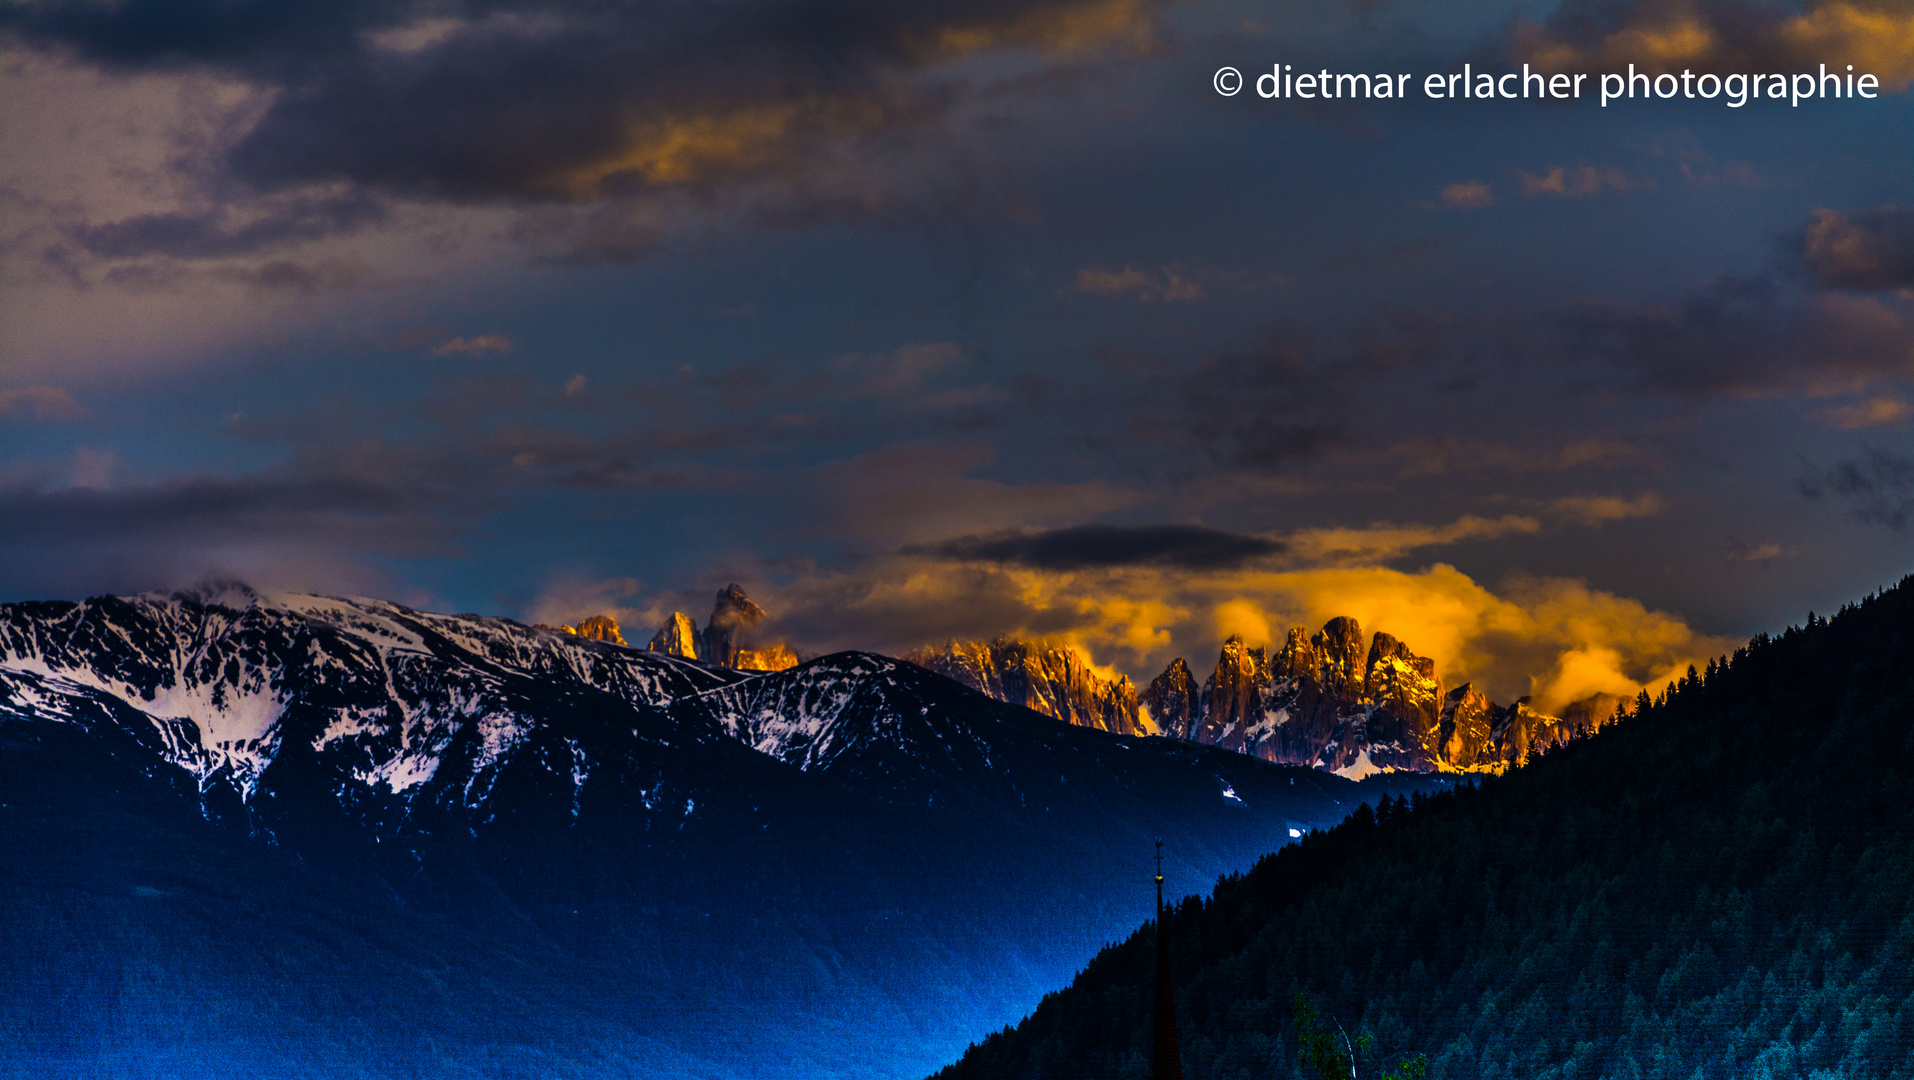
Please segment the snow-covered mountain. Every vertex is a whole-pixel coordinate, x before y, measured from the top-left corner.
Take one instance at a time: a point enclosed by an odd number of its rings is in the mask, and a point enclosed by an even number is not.
[[[268,594],[234,586],[178,594],[0,605],[0,858],[17,912],[66,911],[77,902],[114,933],[86,933],[69,917],[19,920],[0,942],[1,960],[41,989],[0,1003],[0,1020],[82,1045],[142,1046],[153,1039],[252,1048],[277,1069],[330,1076],[331,1062],[460,1040],[472,1015],[561,1028],[580,1056],[535,1065],[540,1075],[585,1075],[641,1045],[654,1075],[903,1075],[928,1068],[1021,1012],[1147,911],[1150,839],[1166,839],[1171,880],[1193,890],[1312,827],[1330,824],[1381,789],[1181,740],[1129,737],[1068,724],[984,696],[913,664],[844,652],[771,673],[749,673],[501,619],[427,614],[382,601]],[[379,1034],[350,1054],[330,1027],[307,1038],[327,1053],[294,1062],[257,1043],[260,1009],[302,1016],[292,988],[347,979],[384,988],[324,1006]],[[58,1002],[90,999],[99,981],[148,987],[109,1021]],[[295,930],[286,914],[338,892]]]
[[[501,619],[426,614],[381,601],[256,593],[240,585],[192,593],[0,606],[0,707],[22,716],[67,718],[131,709],[151,727],[126,726],[139,741],[195,777],[204,791],[227,789],[243,801],[253,798],[267,769],[289,748],[327,763],[342,781],[403,798],[420,791],[450,766],[461,774],[460,797],[481,802],[504,766],[540,741],[539,707],[601,697],[616,701],[656,728],[674,701],[745,677],[737,673],[568,634],[535,631]],[[639,722],[632,733],[640,741],[664,736]]]

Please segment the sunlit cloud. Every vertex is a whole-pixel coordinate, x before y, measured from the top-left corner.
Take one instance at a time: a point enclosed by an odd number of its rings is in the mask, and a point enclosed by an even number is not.
[[[1722,73],[1814,71],[1820,63],[1844,74],[1846,65],[1877,76],[1885,89],[1902,91],[1914,80],[1914,14],[1898,3],[1813,2],[1806,12],[1776,4],[1708,5],[1671,0],[1637,0],[1597,13],[1591,5],[1565,4],[1547,24],[1520,23],[1513,32],[1513,57],[1551,71],[1620,71],[1631,63],[1648,73],[1677,72],[1685,68]]]
[[[1803,234],[1802,265],[1817,283],[1835,288],[1865,291],[1914,288],[1914,209],[1890,205],[1849,214],[1825,208],[1815,210]]]
[[[432,355],[436,356],[459,355],[480,356],[488,352],[510,352],[513,347],[511,340],[505,335],[482,335],[469,338],[462,336],[456,337],[443,342],[432,349]]]
[[[1615,168],[1598,168],[1594,166],[1585,165],[1574,168],[1556,166],[1539,176],[1517,171],[1524,196],[1551,195],[1569,197],[1593,196],[1605,190],[1620,192],[1643,187],[1644,183]]]
[[[1136,300],[1173,302],[1201,299],[1206,295],[1202,285],[1184,277],[1176,267],[1166,267],[1159,271],[1145,271],[1126,265],[1123,269],[1114,271],[1100,268],[1085,268],[1079,271],[1076,286],[1078,291],[1105,296],[1125,296]]]
[[[1902,423],[1914,414],[1914,409],[1906,400],[1890,397],[1873,397],[1851,405],[1835,406],[1818,410],[1814,414],[1815,418],[1830,427],[1845,431],[1887,426]]]
[[[1443,205],[1456,209],[1479,209],[1494,205],[1493,194],[1488,185],[1474,181],[1451,183],[1440,190],[1440,198]]]
[[[1320,528],[1300,530],[1289,535],[1288,541],[1295,556],[1306,563],[1378,563],[1397,558],[1417,549],[1471,540],[1492,539],[1512,534],[1535,534],[1542,530],[1542,523],[1532,516],[1506,515],[1493,519],[1465,515],[1452,522],[1440,526],[1378,524],[1363,528]]]
[[[1616,496],[1572,496],[1549,500],[1548,509],[1552,514],[1584,526],[1596,526],[1608,522],[1656,516],[1666,508],[1666,502],[1654,492],[1646,492],[1632,499]]]

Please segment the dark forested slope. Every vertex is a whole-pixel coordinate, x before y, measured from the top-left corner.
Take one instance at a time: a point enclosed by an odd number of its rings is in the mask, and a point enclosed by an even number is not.
[[[1364,1080],[1420,1052],[1432,1078],[1914,1077],[1914,611],[1914,577],[1889,591],[1774,638],[1763,636],[1596,736],[1576,741],[1509,775],[1409,804],[1390,802],[1262,860],[1250,873],[1221,880],[1210,899],[1187,898],[1169,919],[1186,1075],[1194,1079],[1298,1076],[1297,1000],[1374,1043],[1357,1064]],[[1103,953],[1019,1026],[987,1038],[939,1079],[1148,1076],[1152,937],[1148,927]]]

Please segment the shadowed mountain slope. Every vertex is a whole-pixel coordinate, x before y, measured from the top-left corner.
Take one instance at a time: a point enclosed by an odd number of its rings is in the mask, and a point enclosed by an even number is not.
[[[159,1075],[210,1068],[239,1076],[915,1076],[1026,1009],[1148,908],[1120,882],[1141,877],[1153,836],[1176,845],[1175,874],[1209,881],[1310,829],[1339,821],[1377,786],[1174,740],[1133,738],[1074,726],[988,698],[908,663],[849,652],[760,675],[486,617],[433,615],[374,600],[266,595],[239,587],[207,592],[0,607],[0,1052],[34,1074]]]

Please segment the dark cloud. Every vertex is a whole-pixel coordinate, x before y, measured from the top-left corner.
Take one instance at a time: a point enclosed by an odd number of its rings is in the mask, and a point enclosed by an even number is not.
[[[1187,569],[1225,569],[1281,553],[1286,547],[1278,541],[1195,525],[1171,524],[1140,526],[1089,524],[1039,532],[1009,531],[957,538],[932,545],[918,545],[905,549],[904,554],[925,555],[961,561],[1011,563],[1053,570],[1145,565],[1166,566]]]
[[[1793,389],[1849,386],[1881,378],[1904,378],[1914,374],[1914,330],[1902,305],[1832,293],[1798,293],[1769,278],[1721,279],[1670,305],[1587,305],[1565,316],[1572,356],[1612,367],[1638,388],[1688,396],[1769,393]]]
[[[258,124],[231,149],[226,162],[237,176],[266,189],[345,180],[371,189],[433,199],[585,201],[646,189],[700,187],[791,167],[818,147],[920,126],[941,114],[951,99],[950,82],[915,78],[927,64],[1006,45],[1056,52],[1148,37],[1153,0],[966,0],[690,3],[609,6],[584,0],[540,5],[405,2],[332,4],[240,2],[204,7],[153,0],[101,5],[71,0],[8,6],[1,23],[31,42],[69,48],[100,64],[143,69],[184,64],[210,65],[280,92]],[[146,228],[190,233],[190,222],[151,222]]]
[[[1804,267],[1814,282],[1827,287],[1859,291],[1875,291],[1914,287],[1914,208],[1889,205],[1850,214],[1827,209],[1816,210],[1803,236],[1801,258]]]
[[[445,557],[459,554],[460,523],[466,516],[440,492],[354,477],[269,474],[238,477],[189,477],[163,483],[54,488],[19,478],[0,486],[0,597],[36,598],[186,585],[209,574],[236,574],[263,586],[354,590],[389,586],[376,567],[387,559]]]
[[[1205,362],[1185,379],[1181,388],[1187,431],[1214,456],[1231,466],[1267,471],[1316,456],[1344,433],[1347,408],[1345,384],[1350,368],[1319,359],[1302,336],[1285,331],[1270,335],[1250,350],[1224,354]]]
[[[176,0],[127,0],[109,5],[80,0],[31,0],[0,9],[0,25],[32,43],[68,47],[92,62],[120,68],[161,68],[186,64],[207,64],[246,70],[272,62],[287,63],[296,55],[332,54],[353,49],[360,30],[402,14],[402,6],[376,0],[235,0],[214,4],[181,3]]]
[[[1798,481],[1801,492],[1810,499],[1832,495],[1847,501],[1858,520],[1884,525],[1898,531],[1905,530],[1914,513],[1914,458],[1903,457],[1871,445],[1864,445],[1862,454],[1856,458],[1842,461],[1824,469],[1812,469]]]
[[[19,483],[0,489],[0,547],[31,543],[82,542],[119,536],[157,542],[171,536],[200,536],[232,532],[257,535],[263,532],[295,534],[311,529],[318,520],[387,522],[437,508],[441,501],[424,492],[353,477],[285,478],[257,476],[240,478],[194,478],[168,484],[108,489],[77,487],[52,490]]]
[[[168,213],[143,215],[103,224],[70,227],[67,236],[92,254],[112,258],[166,255],[182,258],[216,258],[254,253],[294,243],[310,241],[379,220],[384,214],[377,202],[361,192],[323,198],[295,198],[250,220],[235,223],[225,209],[194,214]]]

